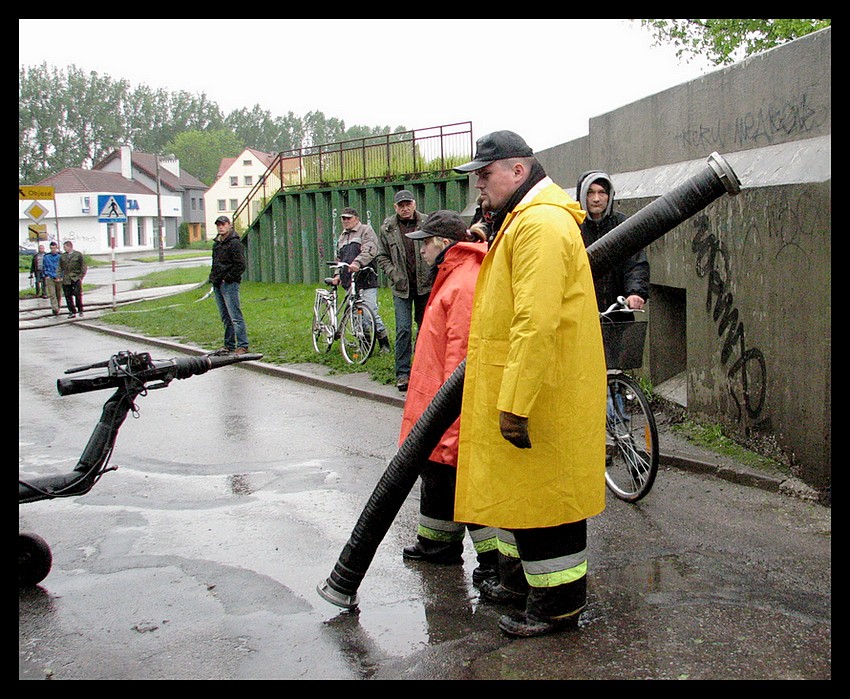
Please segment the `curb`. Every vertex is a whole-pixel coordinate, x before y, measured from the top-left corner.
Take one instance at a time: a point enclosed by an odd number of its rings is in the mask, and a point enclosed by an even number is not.
[[[797,479],[776,477],[743,468],[737,469],[725,464],[717,463],[668,451],[659,453],[659,466],[705,474],[737,484],[761,489],[767,492],[784,494],[816,503],[820,502],[818,493]],[[248,361],[234,365],[275,377],[296,381],[312,386],[403,408],[405,402],[403,397],[383,394],[377,391],[363,388],[346,383],[346,374],[333,380],[298,370],[259,361]],[[76,321],[76,325],[95,331],[141,343],[151,344],[183,353],[202,356],[208,352],[202,349],[159,338],[153,338],[85,321]]]

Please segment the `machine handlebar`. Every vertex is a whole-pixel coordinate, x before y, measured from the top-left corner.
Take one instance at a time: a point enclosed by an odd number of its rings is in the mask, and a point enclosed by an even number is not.
[[[183,379],[206,372],[213,369],[245,361],[262,359],[263,354],[221,355],[211,355],[163,360],[153,360],[149,353],[136,353],[124,351],[112,356],[108,361],[68,369],[65,373],[69,374],[106,367],[106,375],[100,375],[70,378],[61,378],[57,380],[57,389],[60,395],[64,396],[105,389],[115,389],[123,387],[140,390],[167,386],[173,379]],[[152,382],[159,382],[154,385],[147,385]]]

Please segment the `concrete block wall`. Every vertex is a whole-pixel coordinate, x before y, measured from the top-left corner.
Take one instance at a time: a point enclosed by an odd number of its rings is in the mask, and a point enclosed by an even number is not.
[[[578,174],[592,168],[606,171],[615,179],[617,208],[630,215],[678,185],[715,150],[725,157],[741,180],[742,192],[735,197],[723,197],[648,247],[653,290],[649,305],[649,337],[645,369],[655,384],[686,371],[688,409],[748,438],[774,441],[798,478],[822,492],[831,484],[831,29],[824,30],[589,120],[589,135],[536,154],[550,176],[572,194]]]

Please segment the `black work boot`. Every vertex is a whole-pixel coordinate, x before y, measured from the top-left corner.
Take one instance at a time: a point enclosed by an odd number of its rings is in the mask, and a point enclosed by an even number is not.
[[[462,555],[463,543],[459,541],[451,542],[438,542],[426,539],[419,536],[416,544],[404,548],[402,552],[403,558],[413,560],[442,564],[459,564],[463,562]]]
[[[544,619],[525,612],[514,615],[503,615],[499,621],[499,628],[509,636],[529,638],[541,636],[577,628],[581,610],[566,617]]]
[[[493,550],[478,554],[477,558],[479,565],[473,570],[472,575],[473,586],[479,588],[486,580],[492,580],[498,584],[498,550]]]
[[[392,352],[392,348],[388,338],[385,334],[383,337],[377,337],[381,354],[388,354]]]

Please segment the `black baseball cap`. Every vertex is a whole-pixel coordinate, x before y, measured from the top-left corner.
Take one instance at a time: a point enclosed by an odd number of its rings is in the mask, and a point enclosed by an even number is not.
[[[341,217],[359,217],[359,213],[355,208],[351,207],[345,207],[341,213]]]
[[[522,137],[514,132],[506,130],[502,130],[486,134],[477,140],[474,159],[470,162],[453,169],[459,172],[471,172],[482,168],[495,161],[509,158],[524,157],[533,157],[534,153]]]
[[[226,216],[221,215],[223,216],[219,216],[215,221],[216,226],[217,224],[230,223],[230,219]]]
[[[394,204],[398,204],[405,201],[415,201],[415,197],[411,191],[404,189],[396,193],[394,197]]]
[[[447,210],[439,210],[430,214],[419,229],[405,234],[410,239],[423,239],[435,236],[461,241],[469,241],[470,237],[467,232],[467,226],[458,213]]]

